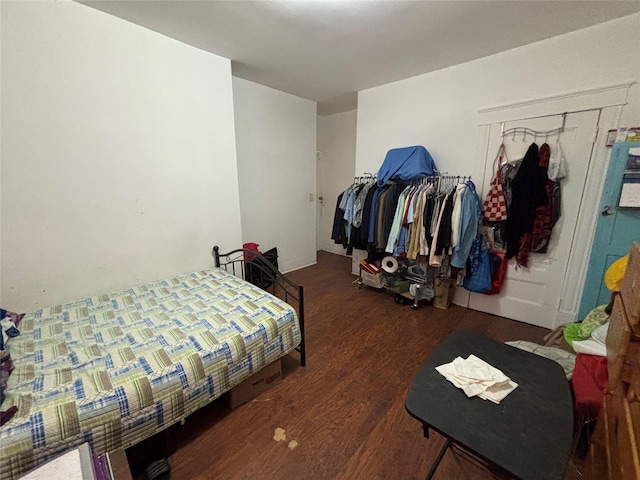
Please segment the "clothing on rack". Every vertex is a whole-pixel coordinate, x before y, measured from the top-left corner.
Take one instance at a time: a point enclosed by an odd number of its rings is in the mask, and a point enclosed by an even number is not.
[[[344,192],[341,192],[338,197],[334,214],[334,218],[332,230],[331,238],[335,243],[343,245],[343,249],[347,247],[346,234],[346,225],[344,221],[344,212],[340,208],[344,194]]]
[[[361,225],[365,200],[371,188],[376,186],[375,180],[371,180],[365,184],[360,190],[355,200],[353,215],[353,226],[358,227]]]
[[[343,192],[338,197],[335,211],[331,238],[335,243],[340,244],[347,249],[347,254],[351,256],[354,246],[360,244],[352,236],[354,230],[353,223],[361,213],[357,212],[363,207],[359,201],[359,194],[366,185],[375,185],[375,178],[371,174],[361,177],[355,177],[353,183]]]
[[[456,191],[454,205],[452,213],[452,249],[458,245],[459,241],[461,221],[462,203],[462,199],[467,187],[467,186],[464,182],[456,187]]]
[[[440,228],[444,211],[444,206],[449,194],[445,194],[444,200],[441,202],[441,206],[438,210],[438,215],[434,215],[435,221],[435,225],[432,231],[433,233],[432,240],[430,244],[429,251],[429,265],[433,267],[437,267],[441,266],[443,253],[443,250],[437,250],[437,243],[440,232]]]
[[[408,184],[391,183],[380,187],[371,180],[365,183],[355,182],[340,194],[334,217],[334,227],[332,237],[336,243],[341,243],[348,250],[354,248],[367,250],[369,254],[390,255],[416,260],[420,255],[428,257],[433,267],[441,266],[443,255],[450,255],[455,248],[462,267],[466,259],[461,258],[464,254],[468,255],[473,237],[469,230],[469,225],[477,225],[480,208],[473,182],[458,183],[462,177],[446,176],[435,176]],[[355,219],[359,209],[360,220]]]
[[[549,145],[545,142],[540,148],[533,142],[520,164],[507,164],[501,170],[503,185],[507,185],[505,191],[508,207],[508,215],[503,234],[506,245],[506,258],[515,257],[518,265],[528,267],[529,253],[546,253],[551,238],[552,230],[561,214],[561,187],[559,181],[566,173],[563,160],[557,156],[554,159],[553,175],[558,181],[549,178],[548,173],[553,154]]]
[[[538,154],[539,146],[532,142],[511,184],[511,202],[509,207],[504,236],[507,246],[507,258],[512,258],[518,254],[522,246],[523,253],[517,260],[520,265],[527,266],[528,251],[526,245],[526,239],[522,242],[523,236],[531,234],[536,207],[547,203],[543,185],[539,180]]]
[[[451,266],[457,269],[464,268],[467,260],[470,256],[471,249],[473,242],[476,237],[481,217],[479,212],[480,208],[480,199],[476,192],[475,184],[470,180],[466,182],[462,195],[460,206],[460,220],[457,228],[458,232],[454,238],[455,244],[452,249]]]
[[[508,210],[511,203],[512,198],[511,191],[511,183],[514,179],[522,162],[522,158],[517,160],[503,163],[500,169],[501,180],[503,187],[503,192],[505,199]]]
[[[538,253],[546,253],[551,236],[553,225],[553,213],[554,209],[553,200],[554,182],[548,178],[548,170],[550,154],[550,147],[546,143],[540,148],[539,155],[539,165],[540,171],[544,173],[544,188],[547,200],[545,205],[542,205],[536,208],[531,238],[530,252]]]

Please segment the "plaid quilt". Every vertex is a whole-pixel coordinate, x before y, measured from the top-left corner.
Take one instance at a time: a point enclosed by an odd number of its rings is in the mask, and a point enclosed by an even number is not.
[[[2,411],[15,404],[18,408],[16,415],[0,429],[0,478],[7,480],[14,478],[66,450],[89,441],[97,453],[128,447],[183,419],[262,368],[291,351],[300,343],[301,335],[296,312],[285,302],[219,268],[178,276],[133,288],[49,308],[26,314],[20,325],[20,336],[12,338],[8,346],[16,368],[9,378]]]

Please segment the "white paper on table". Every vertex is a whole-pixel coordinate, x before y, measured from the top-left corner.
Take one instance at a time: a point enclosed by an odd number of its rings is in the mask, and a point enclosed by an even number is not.
[[[497,404],[516,388],[518,384],[514,382],[501,371],[484,361],[474,355],[470,355],[466,360],[461,357],[457,357],[453,362],[435,367],[437,371],[455,386],[462,389],[468,397],[477,396],[486,400],[489,400]]]

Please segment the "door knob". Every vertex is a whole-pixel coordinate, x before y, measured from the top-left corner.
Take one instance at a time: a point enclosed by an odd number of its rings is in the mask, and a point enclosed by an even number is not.
[[[612,208],[610,206],[606,206],[604,210],[602,212],[602,216],[609,216],[615,214],[609,210]]]

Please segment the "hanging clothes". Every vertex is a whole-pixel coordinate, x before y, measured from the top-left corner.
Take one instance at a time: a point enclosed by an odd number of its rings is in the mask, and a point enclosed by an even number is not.
[[[376,180],[371,180],[363,185],[356,197],[354,205],[353,216],[352,224],[356,227],[360,227],[362,223],[364,203],[370,189],[376,185]]]
[[[437,177],[431,180],[404,184],[387,184],[381,187],[374,180],[364,183],[356,181],[338,196],[331,239],[347,248],[347,255],[355,248],[368,251],[367,258],[373,261],[387,255],[403,257],[420,262],[419,256],[427,256],[425,267],[430,261],[436,266],[444,265],[444,256],[455,252],[458,257],[469,253],[468,225],[477,224],[480,206],[473,182],[456,184],[456,177]],[[461,265],[467,259],[461,259]]]
[[[538,206],[535,211],[535,215],[531,237],[531,252],[540,253],[546,253],[552,233],[553,226],[554,196],[554,182],[548,178],[548,172],[550,153],[550,146],[546,143],[540,147],[539,154],[539,163],[541,179],[544,177],[544,187],[547,201],[545,205]]]
[[[440,227],[436,241],[436,252],[442,252],[447,251],[450,246],[452,241],[452,216],[455,197],[455,189],[454,189],[448,193],[442,209],[442,219],[440,225]]]
[[[454,197],[453,192],[448,192],[444,197],[440,211],[430,250],[429,259],[429,265],[435,267],[440,267],[442,264],[442,259],[451,243],[451,217],[453,209],[453,203]]]
[[[335,212],[331,238],[333,239],[335,243],[342,244],[347,250],[347,254],[351,255],[353,248],[353,242],[351,237],[353,228],[352,228],[357,197],[364,185],[354,180],[354,183],[339,195]]]
[[[377,198],[376,192],[377,194],[380,188],[375,182],[367,193],[362,210],[362,222],[360,226],[360,243],[365,246],[368,244],[368,240],[370,232],[371,215],[372,209],[374,205],[374,198]]]
[[[460,235],[460,230],[462,214],[462,198],[468,186],[464,183],[460,183],[456,188],[455,196],[454,205],[452,213],[452,224],[451,233],[452,241],[451,245],[453,250],[458,244]]]
[[[344,211],[340,208],[345,192],[341,192],[338,197],[335,210],[331,238],[337,244],[342,244],[343,248],[347,248],[346,225],[344,221]]]
[[[412,186],[408,186],[400,193],[396,207],[395,212],[389,234],[385,249],[385,251],[391,254],[395,254],[396,248],[401,231],[403,218],[410,192],[413,188]]]
[[[379,199],[381,195],[385,190],[381,186],[374,191],[372,198],[370,215],[369,222],[369,230],[368,235],[367,242],[375,247],[376,243],[377,219],[378,209],[378,205]]]
[[[420,255],[429,255],[429,247],[432,241],[431,226],[431,221],[434,216],[436,200],[436,195],[432,193],[425,198],[425,202],[423,214],[422,232],[420,242]]]
[[[391,231],[400,196],[404,189],[403,185],[393,185],[389,193],[385,198],[385,202],[382,208],[382,221],[379,230],[378,248],[385,252]]]
[[[475,185],[471,180],[469,180],[463,193],[460,206],[461,212],[459,227],[457,228],[458,234],[452,249],[451,266],[460,269],[464,268],[470,255],[471,249],[473,242],[476,237],[478,228],[481,218],[481,214],[480,199],[476,192]]]
[[[507,244],[506,255],[508,259],[516,257],[518,265],[526,267],[528,263],[528,255],[530,250],[531,236],[537,207],[547,205],[547,197],[545,188],[546,180],[546,173],[539,167],[539,146],[533,142],[528,149],[515,177],[511,183],[511,199],[504,234],[504,239]],[[545,143],[547,152],[549,147]]]
[[[511,203],[512,196],[511,193],[511,183],[515,178],[517,174],[519,168],[522,162],[522,159],[518,159],[518,160],[506,162],[501,165],[500,170],[501,181],[503,186],[503,193],[505,198],[506,204],[508,209]]]
[[[567,170],[566,163],[559,140],[555,140],[557,141],[552,149],[549,161],[548,174],[549,180],[553,181],[553,217],[552,224],[554,227],[561,215],[561,201],[562,197],[561,188],[561,181],[567,176]]]
[[[416,195],[417,198],[414,209],[414,213],[409,234],[410,237],[409,244],[407,251],[407,258],[414,260],[418,258],[418,255],[426,255],[428,252],[428,246],[426,253],[422,253],[422,247],[424,242],[426,244],[424,222],[424,217],[426,209],[425,206],[428,196],[433,195],[434,187],[431,183],[423,187]]]

